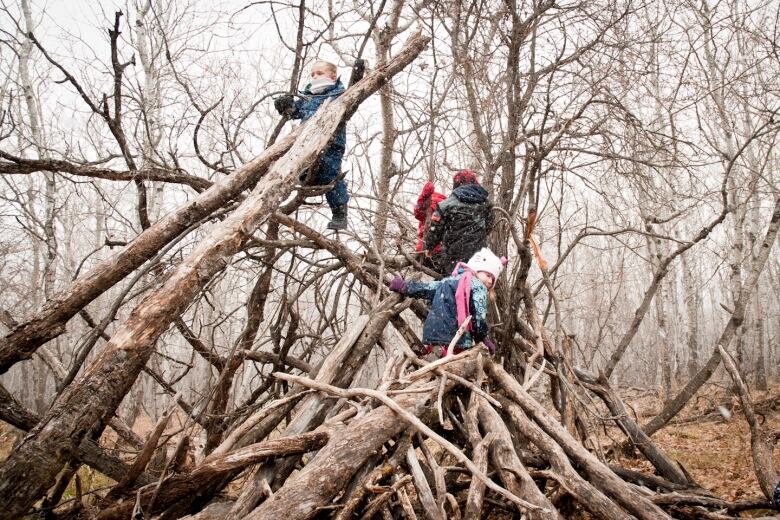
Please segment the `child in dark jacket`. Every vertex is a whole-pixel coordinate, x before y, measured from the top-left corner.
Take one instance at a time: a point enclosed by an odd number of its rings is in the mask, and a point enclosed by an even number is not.
[[[493,342],[488,338],[489,328],[487,321],[488,297],[506,263],[506,258],[499,258],[488,249],[483,248],[471,257],[467,264],[459,263],[451,275],[441,280],[428,282],[408,281],[396,276],[389,284],[390,290],[408,296],[427,299],[431,302],[431,308],[424,324],[422,340],[427,354],[433,353],[440,358],[446,355],[447,347],[456,335],[459,328],[470,315],[471,320],[465,332],[456,343],[454,350],[456,354],[481,342],[493,353],[495,349]]]
[[[470,170],[459,170],[453,177],[453,192],[448,198],[439,203],[437,210],[432,214],[430,229],[425,238],[425,248],[427,256],[433,256],[433,248],[441,242],[442,248],[436,268],[443,276],[451,272],[455,265],[468,259],[487,244],[487,237],[493,227],[492,203],[489,199],[487,191],[479,184],[475,173]]]
[[[297,100],[289,93],[274,100],[274,106],[278,112],[291,118],[306,121],[311,118],[323,103],[328,99],[335,99],[346,90],[337,75],[336,65],[326,61],[317,61],[311,67],[311,80],[301,92]],[[330,145],[315,168],[313,179],[313,185],[327,185],[334,181],[339,175],[346,144],[346,126],[342,124]],[[338,179],[333,188],[325,195],[332,212],[332,218],[327,227],[336,230],[347,229],[347,206],[349,199],[346,182],[342,179]],[[355,82],[362,77],[363,67],[362,60],[357,60],[355,68],[360,73]],[[306,178],[308,172],[303,172],[302,181]]]

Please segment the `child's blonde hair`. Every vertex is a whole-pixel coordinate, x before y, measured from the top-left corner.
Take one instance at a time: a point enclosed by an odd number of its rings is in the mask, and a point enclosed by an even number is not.
[[[335,75],[337,74],[337,66],[334,64],[330,62],[323,60],[318,60],[313,63],[311,67],[313,68],[316,66],[321,66],[323,67],[330,72]]]

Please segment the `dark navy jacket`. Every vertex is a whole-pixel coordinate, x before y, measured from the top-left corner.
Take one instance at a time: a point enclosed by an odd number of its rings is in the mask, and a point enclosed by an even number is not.
[[[437,281],[424,282],[418,281],[406,281],[404,294],[413,297],[426,299],[431,301],[431,307],[423,327],[423,335],[422,342],[426,345],[448,345],[454,337],[458,329],[455,295],[459,280],[462,275],[462,271],[458,276],[445,278]],[[488,292],[487,288],[474,276],[471,281],[471,297],[469,303],[472,331],[466,331],[456,345],[467,350],[487,337],[489,330],[487,322]]]
[[[487,245],[487,237],[493,226],[492,204],[489,200],[487,191],[479,184],[467,184],[456,188],[449,197],[440,203],[432,215],[430,228],[425,240],[425,248],[430,252],[438,243],[442,243],[442,252],[437,270],[446,276],[450,273],[458,261],[467,262],[472,255]]]
[[[312,94],[309,89],[309,84],[300,94],[301,98],[296,99],[294,106],[294,110],[291,115],[291,119],[300,119],[303,121],[310,119],[324,102],[327,99],[335,99],[345,91],[345,89],[340,79],[337,79],[335,84],[327,90],[320,94]],[[343,155],[346,145],[346,125],[341,125],[328,151],[329,153],[337,147]]]

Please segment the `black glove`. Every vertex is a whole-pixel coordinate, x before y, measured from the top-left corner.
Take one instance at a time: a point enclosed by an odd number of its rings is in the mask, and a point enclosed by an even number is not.
[[[362,79],[365,73],[366,61],[360,58],[355,60],[350,78],[350,86],[354,84]]]
[[[280,115],[285,115],[289,116],[293,114],[294,108],[294,98],[292,94],[285,94],[281,96],[274,99],[274,108],[278,111]]]

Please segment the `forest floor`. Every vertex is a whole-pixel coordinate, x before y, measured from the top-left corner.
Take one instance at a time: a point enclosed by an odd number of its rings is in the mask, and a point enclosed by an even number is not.
[[[703,414],[713,409],[713,403],[729,403],[726,390],[708,384],[703,391],[708,395],[689,404],[671,424],[653,435],[652,439],[674,459],[681,463],[698,484],[727,500],[741,500],[763,497],[753,469],[749,428],[736,398],[732,402],[732,406],[725,407],[728,418],[718,412]],[[766,411],[761,415],[766,421],[764,425],[767,431],[780,431],[780,384],[766,391],[750,391],[755,404],[770,400],[775,401],[773,408]],[[643,425],[661,410],[661,401],[651,395],[637,399],[626,399],[640,421]],[[618,463],[648,473],[654,472],[651,464],[643,459],[628,459],[624,457]],[[774,463],[776,468],[780,468],[780,450],[775,450]],[[622,435],[613,438],[622,439]]]
[[[674,459],[680,462],[700,485],[727,500],[743,500],[762,496],[753,468],[751,455],[749,428],[738,406],[729,419],[716,412],[701,416],[707,412],[712,412],[713,404],[728,402],[725,391],[714,387],[708,387],[706,399],[702,398],[688,405],[673,423],[655,434],[652,439]],[[660,401],[651,394],[634,398],[624,393],[624,400],[642,425],[660,410]],[[755,403],[770,399],[777,402],[773,408],[764,412],[766,429],[770,431],[780,431],[780,384],[765,392],[752,391],[752,396]],[[14,446],[24,436],[22,432],[0,421],[0,461],[4,461]],[[84,492],[110,486],[113,482],[106,477],[83,466],[79,472]],[[642,458],[633,458],[623,455],[617,462],[621,465],[652,474],[653,467]],[[142,438],[146,438],[155,423],[143,415],[135,422],[134,429]],[[603,446],[606,450],[615,441],[622,441],[625,437],[616,429],[610,429],[602,435]],[[780,468],[780,450],[775,450],[775,467]],[[75,495],[75,489],[67,489],[64,500]]]

